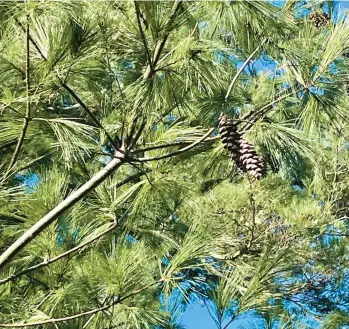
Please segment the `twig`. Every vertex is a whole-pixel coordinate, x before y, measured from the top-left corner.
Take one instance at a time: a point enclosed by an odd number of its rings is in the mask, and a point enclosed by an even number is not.
[[[234,77],[228,88],[225,98],[225,102],[226,102],[236,81],[238,77],[239,77],[241,73],[252,58],[257,52],[260,48],[266,41],[267,39],[265,38],[261,43],[251,54],[246,60],[237,72]]]
[[[53,258],[48,260],[32,266],[22,271],[16,273],[6,278],[0,280],[0,285],[1,285],[8,282],[13,280],[23,275],[33,271],[40,268],[47,266],[69,255],[74,252],[79,250],[87,245],[91,243],[108,233],[114,229],[118,225],[115,223],[109,227],[105,230],[96,236],[73,248],[68,250],[65,252]]]
[[[146,52],[148,63],[148,64],[150,67],[150,73],[153,74],[153,66],[152,62],[145,35],[143,30],[142,25],[140,18],[140,13],[139,4],[137,0],[134,1],[134,2],[137,19],[137,21],[141,36]]]
[[[293,91],[293,92],[284,95],[265,105],[261,108],[256,110],[252,110],[241,117],[239,120],[244,120],[244,121],[252,117],[254,117],[254,121],[266,114],[266,112],[270,109],[276,104],[294,94],[297,91]],[[252,121],[251,123],[246,123],[243,127],[244,131],[250,129],[253,125]]]
[[[249,194],[249,199],[252,210],[252,227],[250,231],[251,231],[251,237],[248,245],[248,249],[250,249],[252,246],[254,238],[255,233],[256,221],[256,206],[254,197],[253,195],[252,182],[250,179],[249,186],[250,189]]]
[[[158,62],[160,58],[161,53],[165,45],[170,33],[169,32],[164,35],[164,36],[162,40],[156,46],[154,51],[152,65],[153,69],[155,69]],[[168,27],[171,25],[177,14],[182,4],[182,1],[178,1],[178,2],[175,8],[174,12],[169,19],[167,26]],[[152,76],[153,72],[149,64],[144,74],[144,78],[146,79]]]
[[[205,297],[202,298],[202,299],[207,310],[209,314],[209,315],[215,323],[218,328],[220,324],[212,313],[208,305],[207,304]]]
[[[48,156],[50,156],[50,153],[47,153],[43,155],[32,160],[26,164],[22,166],[18,167],[14,169],[1,179],[1,181],[5,180],[16,174],[21,171],[25,170],[29,168],[38,161]]]
[[[131,135],[131,140],[129,145],[127,145],[127,147],[130,151],[134,145],[136,145],[137,142],[141,136],[142,133],[146,125],[146,120],[143,119],[143,120],[138,131],[137,132],[133,138]]]
[[[198,145],[206,139],[215,129],[216,128],[211,128],[208,132],[199,139],[198,140],[183,148],[179,150],[163,155],[147,158],[132,159],[139,162],[146,162],[159,160],[169,158],[175,156],[191,149]]]
[[[9,142],[8,142],[4,144],[0,145],[0,150],[5,149],[14,145],[18,143],[15,141],[11,141]]]
[[[196,30],[198,26],[198,22],[197,22],[187,38],[183,40],[167,53],[158,61],[158,64],[162,63],[165,59],[173,53],[183,42],[184,41],[186,41],[192,37]],[[180,60],[175,61],[175,62],[162,67],[160,68],[162,69],[167,66],[169,65],[173,65],[175,63],[179,61]]]
[[[107,189],[117,189],[126,184],[144,175],[147,172],[139,172],[135,174],[126,178],[120,182],[117,183],[113,185],[107,187]]]
[[[70,87],[63,81],[58,77],[59,80],[63,88],[67,90],[70,94],[84,110],[90,117],[97,126],[102,130],[103,130],[107,138],[116,151],[120,152],[120,149],[116,144],[114,140],[107,131],[105,127],[102,124],[90,110],[86,105]]]
[[[37,44],[33,39],[30,34],[29,32],[28,37],[30,41],[43,59],[47,60],[45,56],[42,52],[40,48]],[[23,31],[25,31],[25,29],[22,23],[15,17],[14,18],[15,22],[20,26]]]
[[[168,143],[156,145],[151,146],[140,149],[135,150],[131,153],[135,154],[142,153],[147,151],[151,151],[153,150],[167,148],[181,146],[189,145],[192,143],[190,142],[171,142],[173,143]],[[214,137],[208,138],[203,141],[204,142],[212,142],[220,139],[220,136],[216,136]]]
[[[162,40],[156,45],[154,52],[152,61],[150,61],[143,75],[143,80],[145,80],[152,77],[155,71],[156,66],[160,58],[161,53],[164,47],[169,36],[169,32],[167,33],[166,33]],[[167,25],[167,27],[171,25],[171,24],[175,18],[177,13],[181,6],[182,2],[183,1],[178,1],[174,12],[171,16]],[[138,131],[139,137],[137,138],[139,138],[145,126],[141,126],[140,130]],[[135,129],[136,121],[136,119],[131,128],[131,132]],[[135,103],[133,109],[134,110],[136,109],[137,103]],[[131,136],[132,138],[132,133]]]
[[[22,130],[20,135],[14,152],[9,165],[8,168],[7,173],[12,169],[16,162],[20,153],[24,140],[28,127],[30,119],[30,114],[31,106],[29,97],[30,81],[30,45],[29,32],[29,28],[28,15],[27,18],[27,25],[25,30],[26,32],[26,85],[27,101],[26,106],[27,104],[25,117],[23,119],[23,123]]]
[[[233,316],[229,321],[223,328],[223,329],[227,329],[230,325],[236,318],[236,316]]]

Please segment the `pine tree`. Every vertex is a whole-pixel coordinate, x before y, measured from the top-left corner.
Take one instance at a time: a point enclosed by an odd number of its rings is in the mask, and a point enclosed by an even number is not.
[[[0,327],[69,328],[181,328],[181,314],[193,300],[202,299],[219,329],[231,329],[236,318],[252,312],[263,324],[299,328],[304,324],[304,316],[332,327],[347,322],[342,310],[348,310],[347,284],[348,214],[348,102],[347,87],[349,34],[349,21],[345,16],[333,21],[332,2],[326,1],[327,7],[317,4],[287,1],[282,8],[266,2],[248,0],[228,2],[178,1],[107,2],[47,1],[3,2],[0,7],[0,168]],[[330,16],[324,25],[312,20],[311,11]]]

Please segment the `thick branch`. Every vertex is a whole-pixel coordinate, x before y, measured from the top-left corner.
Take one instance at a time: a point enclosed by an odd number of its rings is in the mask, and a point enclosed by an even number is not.
[[[44,261],[19,272],[15,273],[12,275],[6,278],[0,280],[0,285],[4,284],[10,281],[12,281],[21,276],[31,272],[35,270],[49,265],[79,250],[97,240],[101,237],[105,235],[114,229],[118,225],[115,223],[108,228],[96,236],[65,252],[47,261]]]
[[[53,209],[30,228],[7,249],[0,257],[0,269],[4,267],[10,260],[14,256],[18,253],[48,226],[58,218],[64,212],[75,204],[107,178],[122,164],[124,155],[119,153],[119,158],[114,159],[105,167],[97,173],[88,181]]]
[[[141,162],[155,161],[172,157],[187,151],[193,148],[203,142],[215,129],[216,128],[211,128],[208,132],[199,139],[193,143],[183,148],[173,152],[163,155],[147,158],[142,158],[136,159],[136,161]]]
[[[29,96],[30,82],[29,73],[30,75],[30,49],[29,28],[29,24],[27,21],[27,25],[25,30],[26,32],[26,86],[27,100],[27,104],[25,117],[23,119],[23,123],[22,130],[20,135],[14,152],[12,157],[8,168],[8,172],[10,171],[15,164],[17,160],[21,150],[25,137],[27,131],[30,118],[30,111],[31,109]]]

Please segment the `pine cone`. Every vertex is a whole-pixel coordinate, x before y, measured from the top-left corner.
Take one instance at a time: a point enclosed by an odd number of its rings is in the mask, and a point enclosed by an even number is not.
[[[327,26],[330,20],[330,19],[329,15],[325,13],[314,12],[309,15],[309,19],[314,22],[314,26],[317,28],[321,28]]]
[[[257,154],[252,145],[245,140],[241,139],[240,142],[240,162],[241,162],[244,169],[243,171],[248,173],[251,177],[258,180],[259,179],[263,177],[266,173],[266,168],[265,164],[264,159]]]
[[[224,144],[224,148],[228,151],[231,159],[239,165],[240,149],[240,139],[241,137],[237,130],[237,127],[230,118],[222,113],[220,117],[219,126],[219,133],[221,137],[222,143]]]
[[[229,152],[229,155],[232,161],[235,162],[239,169],[243,172],[247,173],[251,177],[255,179],[259,179],[266,174],[266,168],[265,164],[264,159],[257,154],[254,149],[252,145],[245,140],[241,139],[241,135],[238,131],[237,126],[228,116],[222,113],[220,117],[219,126],[219,131],[224,148]]]

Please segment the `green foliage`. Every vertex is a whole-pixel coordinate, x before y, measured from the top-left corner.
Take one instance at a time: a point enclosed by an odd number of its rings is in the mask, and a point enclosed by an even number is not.
[[[97,174],[107,170],[106,166],[115,155],[114,146],[127,153],[119,166],[82,197],[66,207],[0,271],[0,323],[31,323],[34,328],[94,328],[181,329],[181,316],[187,304],[202,299],[219,329],[228,329],[235,319],[252,311],[266,328],[306,328],[304,318],[290,313],[292,307],[305,316],[315,315],[325,328],[338,328],[349,321],[342,311],[348,304],[348,298],[340,293],[347,281],[349,169],[348,135],[349,99],[347,94],[348,72],[348,18],[342,17],[319,30],[308,17],[298,18],[296,11],[319,8],[319,4],[288,1],[281,9],[265,1],[212,2],[152,1],[131,2],[109,1],[90,2],[48,1],[5,2],[0,7],[0,252],[4,251],[25,232]],[[266,161],[269,173],[260,181],[252,182],[238,171],[214,133],[200,141],[209,128],[216,128],[222,110],[237,122],[240,131]],[[238,76],[238,68],[257,48],[256,54]],[[174,156],[166,156],[198,141],[198,145]],[[226,91],[235,76],[236,80],[229,95]]]

